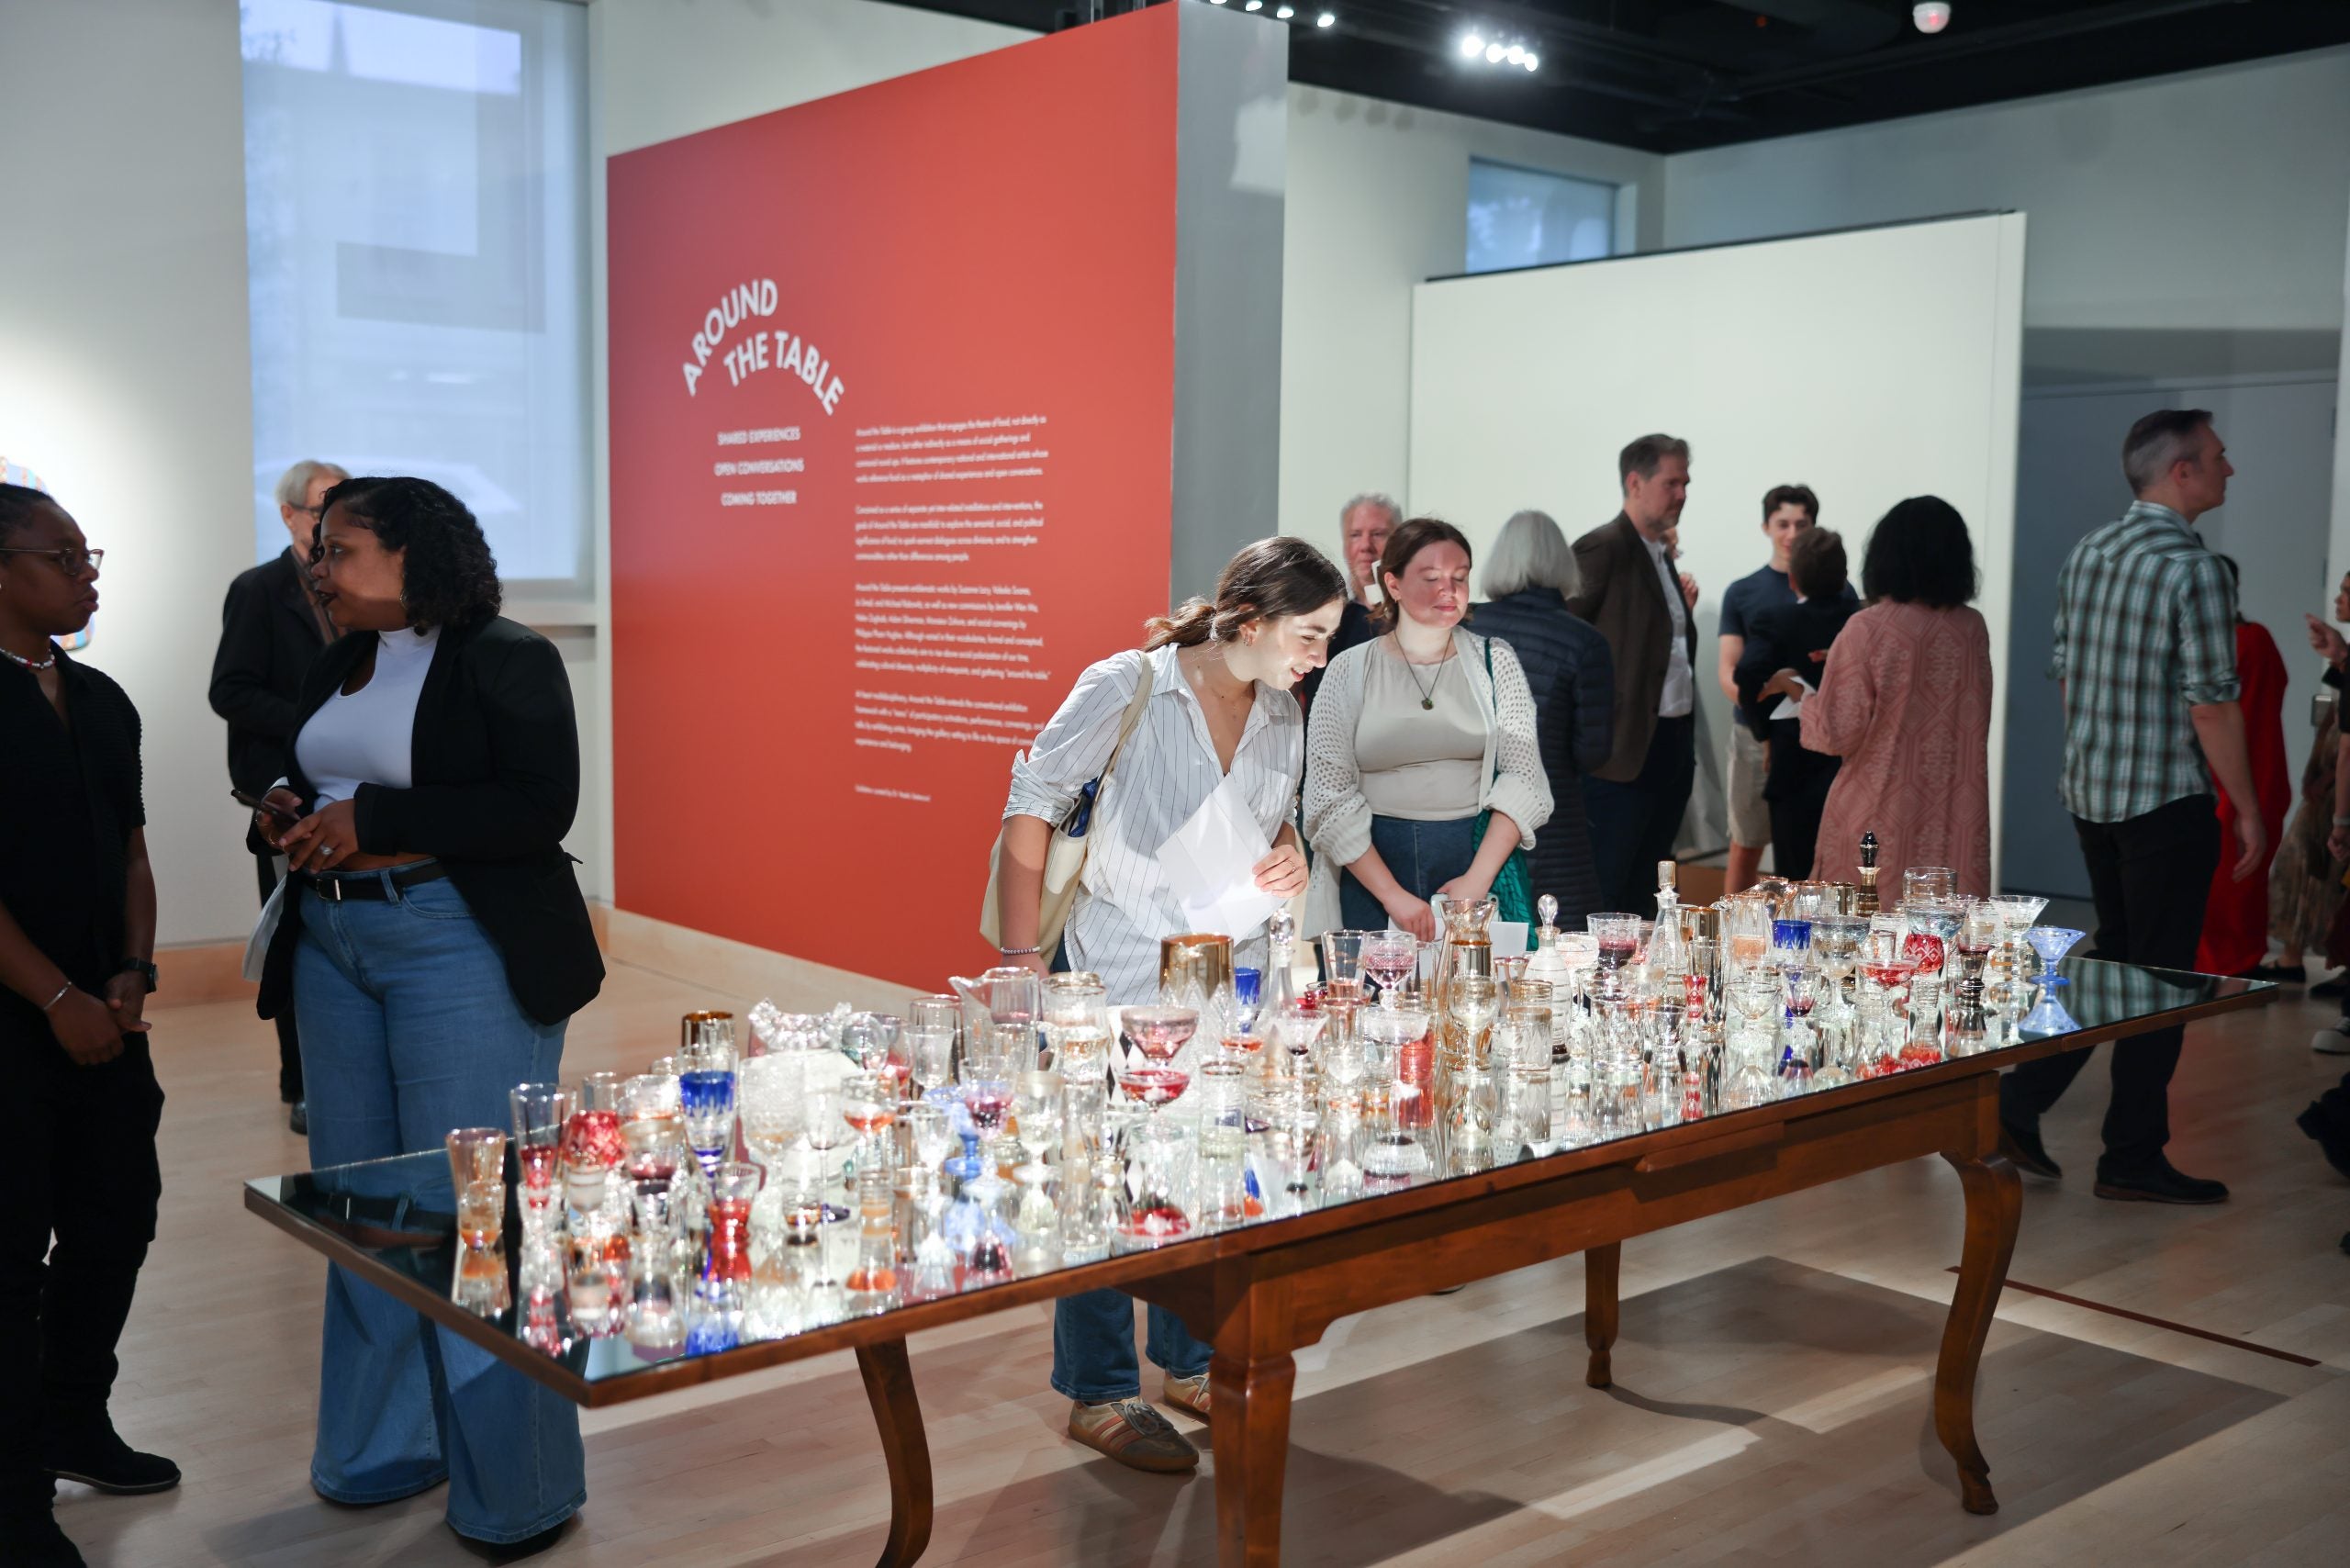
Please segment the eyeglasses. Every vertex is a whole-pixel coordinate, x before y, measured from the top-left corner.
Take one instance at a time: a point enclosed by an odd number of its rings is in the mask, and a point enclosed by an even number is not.
[[[95,573],[100,570],[106,551],[102,549],[77,550],[71,547],[48,548],[17,547],[0,547],[0,554],[20,554],[41,556],[52,560],[68,577],[77,577],[85,572]]]

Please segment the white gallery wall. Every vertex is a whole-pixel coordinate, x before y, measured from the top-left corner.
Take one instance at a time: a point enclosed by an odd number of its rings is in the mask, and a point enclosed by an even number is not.
[[[1284,259],[1280,528],[1337,552],[1338,509],[1349,496],[1368,490],[1404,496],[1407,483],[1412,289],[1426,279],[1460,272],[1465,262],[1468,166],[1474,157],[1617,185],[1629,193],[1617,207],[1617,252],[1657,249],[1664,220],[1654,196],[1664,161],[1652,154],[1292,84],[1288,135],[1289,168]]]
[[[159,893],[162,942],[243,935],[255,913],[252,862],[242,847],[242,813],[228,798],[224,730],[206,697],[227,583],[252,560],[252,448],[238,0],[0,0],[0,133],[14,220],[0,252],[0,454],[36,469],[107,557],[88,662],[121,682],[142,715],[147,835]]]
[[[1970,211],[2024,210],[2032,219],[2031,262],[2025,297],[2026,370],[2034,379],[2074,383],[2099,377],[2178,378],[2333,368],[2343,316],[2345,216],[2350,216],[2350,49],[2333,49],[2076,93],[1677,155],[1666,160],[1665,246],[1685,247]]]
[[[1680,527],[1683,565],[1699,578],[1699,696],[1716,756],[1727,744],[1727,705],[1710,678],[1722,588],[1766,560],[1759,500],[1774,483],[1807,482],[1821,496],[1821,524],[1843,532],[1855,574],[1870,523],[1903,497],[1936,493],[1958,508],[1975,541],[1995,660],[2008,642],[2025,218],[2007,214],[1573,264],[1423,284],[1414,297],[1410,507],[1455,521],[1481,551],[1516,510],[1549,510],[1572,538],[1611,519],[1620,508],[1616,456],[1633,436],[1664,431],[1692,442],[1692,486]],[[2005,671],[2000,669],[1993,707],[1991,778],[2000,777]],[[1915,279],[1936,279],[1933,308],[1919,308]],[[1727,825],[1716,821],[1696,831],[1697,842],[1719,846]],[[1799,395],[1786,385],[1794,365],[1805,372]]]

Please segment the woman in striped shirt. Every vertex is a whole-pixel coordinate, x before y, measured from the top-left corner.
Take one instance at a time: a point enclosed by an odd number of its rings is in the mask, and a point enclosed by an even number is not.
[[[1245,546],[1221,572],[1214,602],[1193,598],[1172,616],[1151,620],[1144,646],[1090,666],[1026,755],[1014,760],[998,887],[1004,961],[1047,969],[1037,938],[1045,859],[1052,831],[1111,761],[1125,715],[1147,670],[1151,689],[1113,776],[1093,805],[1085,865],[1062,937],[1068,967],[1099,973],[1113,1006],[1156,1001],[1159,940],[1189,928],[1157,860],[1158,849],[1229,778],[1273,848],[1253,869],[1257,887],[1284,899],[1304,889],[1308,868],[1290,821],[1303,770],[1304,725],[1292,688],[1324,662],[1345,600],[1345,577],[1320,552],[1295,538],[1275,537]],[[1057,1303],[1053,1387],[1073,1400],[1070,1436],[1136,1469],[1173,1472],[1195,1467],[1198,1451],[1141,1396],[1130,1296],[1103,1289]],[[1209,1351],[1169,1311],[1151,1306],[1147,1352],[1166,1374],[1161,1394],[1169,1405],[1205,1420]],[[1245,962],[1258,934],[1234,931],[1237,958]]]

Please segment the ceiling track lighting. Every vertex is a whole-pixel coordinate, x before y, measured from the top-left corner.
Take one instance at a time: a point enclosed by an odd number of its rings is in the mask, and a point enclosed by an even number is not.
[[[1531,43],[1521,38],[1505,36],[1487,28],[1472,28],[1461,35],[1456,45],[1463,64],[1515,67],[1531,73],[1539,69],[1540,56]]]
[[[1287,23],[1298,18],[1298,9],[1291,3],[1278,3],[1274,0],[1240,0],[1240,9],[1252,14],[1263,12],[1270,4],[1272,19]],[[1315,17],[1314,25],[1320,29],[1335,28],[1337,19],[1334,11],[1323,10]],[[1231,0],[1208,0],[1211,5],[1226,6]]]

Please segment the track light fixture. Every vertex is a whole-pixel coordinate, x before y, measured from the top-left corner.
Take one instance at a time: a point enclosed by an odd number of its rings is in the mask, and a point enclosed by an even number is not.
[[[1459,38],[1457,49],[1464,63],[1474,64],[1480,61],[1488,65],[1516,67],[1530,73],[1539,69],[1539,56],[1532,46],[1521,39],[1503,37],[1485,28],[1472,28]]]

